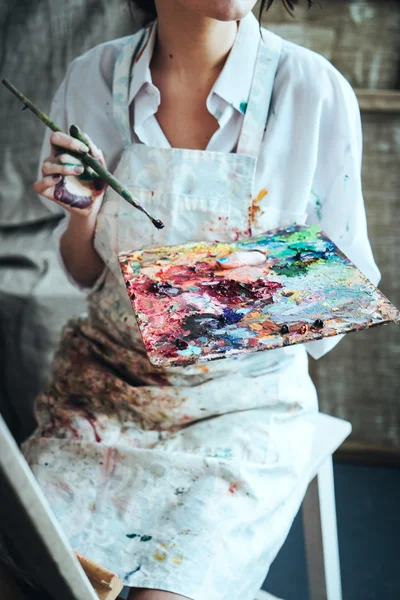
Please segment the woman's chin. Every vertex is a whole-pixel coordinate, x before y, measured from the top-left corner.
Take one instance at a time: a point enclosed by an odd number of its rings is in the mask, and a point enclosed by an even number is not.
[[[199,13],[210,18],[221,21],[237,21],[242,19],[251,11],[257,0],[180,0],[180,2],[184,7]]]

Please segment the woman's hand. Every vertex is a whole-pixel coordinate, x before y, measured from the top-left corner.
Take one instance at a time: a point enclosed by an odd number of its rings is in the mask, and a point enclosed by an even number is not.
[[[234,252],[225,257],[218,260],[217,262],[219,267],[226,270],[233,269],[245,266],[257,266],[262,264],[266,262],[266,256],[262,252],[255,250],[250,250],[246,251],[242,251]]]
[[[51,135],[50,140],[52,148],[50,156],[45,159],[42,166],[42,178],[34,184],[34,188],[37,193],[67,209],[70,214],[66,229],[60,237],[60,252],[66,269],[74,280],[82,287],[90,288],[98,278],[104,269],[104,262],[95,249],[94,244],[94,236],[96,220],[103,199],[106,186],[105,182],[100,178],[89,168],[84,166],[78,155],[88,152],[105,167],[105,162],[101,150],[96,147],[87,135],[84,136],[87,145],[71,136],[64,133],[57,132]]]
[[[52,149],[50,155],[44,161],[42,167],[42,178],[34,184],[34,190],[39,194],[59,204],[72,213],[83,216],[97,215],[102,202],[106,186],[105,181],[96,175],[89,167],[85,167],[77,155],[88,152],[105,167],[104,157],[102,152],[87,135],[84,136],[87,141],[87,145],[65,133],[56,132],[51,135],[50,140]]]

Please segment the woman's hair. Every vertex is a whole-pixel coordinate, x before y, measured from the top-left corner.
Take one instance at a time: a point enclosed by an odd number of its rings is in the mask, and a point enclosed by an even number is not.
[[[148,16],[148,20],[152,20],[156,18],[155,0],[128,0],[131,7],[136,7],[142,10]],[[282,3],[286,10],[293,16],[293,11],[300,0],[281,0]],[[261,21],[262,13],[267,10],[271,7],[275,0],[262,0],[260,5],[259,18],[260,23]],[[311,6],[313,0],[307,0],[309,6]]]

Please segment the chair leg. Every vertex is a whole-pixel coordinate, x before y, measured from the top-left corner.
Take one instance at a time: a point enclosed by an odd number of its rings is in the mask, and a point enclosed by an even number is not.
[[[336,513],[332,456],[329,458],[322,465],[317,475],[310,483],[302,505],[303,524],[306,550],[310,600],[342,600]]]

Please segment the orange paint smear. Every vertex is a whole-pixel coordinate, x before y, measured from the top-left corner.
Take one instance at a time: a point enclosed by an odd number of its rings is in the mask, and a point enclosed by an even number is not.
[[[252,200],[251,213],[251,219],[253,223],[258,217],[259,217],[265,212],[261,210],[260,204],[263,198],[268,194],[268,190],[264,188],[262,188],[258,194],[255,199]]]
[[[228,492],[229,490],[229,493],[233,494],[238,490],[239,486],[240,485],[236,482],[233,482],[230,486]]]
[[[136,58],[135,63],[137,63],[140,59],[144,52],[149,42],[151,36],[152,28],[152,26],[149,31],[148,37],[143,47],[138,54]]]

